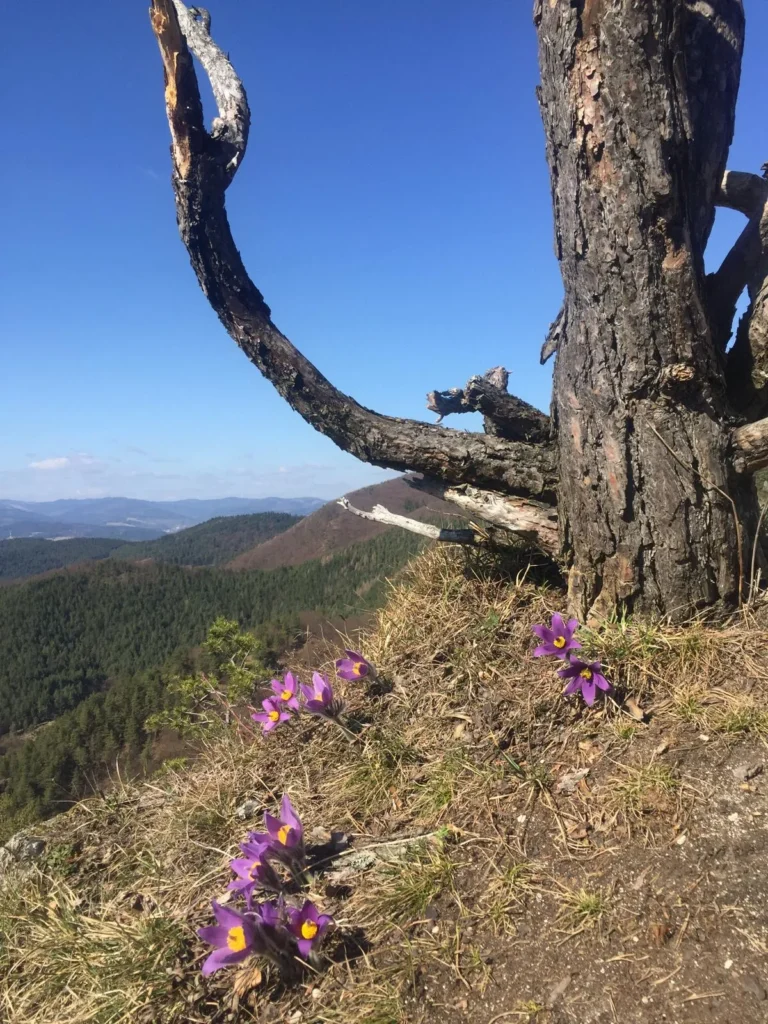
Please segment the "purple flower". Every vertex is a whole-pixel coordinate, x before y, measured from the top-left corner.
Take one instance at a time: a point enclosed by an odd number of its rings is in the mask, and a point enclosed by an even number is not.
[[[335,663],[337,675],[341,678],[348,681],[353,681],[361,679],[372,673],[373,669],[371,665],[360,653],[350,650],[345,650],[346,657],[342,659],[338,659]]]
[[[542,624],[532,626],[533,633],[543,641],[533,652],[535,657],[554,655],[558,657],[565,658],[571,650],[579,649],[582,645],[572,637],[580,625],[575,618],[569,619],[566,624],[559,613],[555,613],[552,618],[551,627],[547,627]]]
[[[276,697],[271,699],[283,704],[295,711],[299,711],[300,706],[296,694],[298,686],[298,680],[291,672],[287,672],[283,681],[275,679],[271,683],[271,688]]]
[[[322,717],[331,718],[335,717],[340,709],[334,697],[333,690],[326,677],[314,671],[312,686],[302,685],[301,690],[306,701],[305,708],[311,714]]]
[[[612,686],[604,676],[600,662],[586,663],[577,659],[573,659],[567,668],[559,670],[557,674],[562,678],[571,680],[563,694],[571,695],[580,691],[583,698],[587,705],[592,706],[596,697],[597,689],[608,692],[612,690]]]
[[[320,942],[326,930],[333,922],[333,918],[328,915],[321,914],[311,901],[306,901],[301,909],[291,908],[287,910],[290,929],[297,939],[297,943],[300,954],[305,958],[309,957],[315,945]]]
[[[218,925],[200,928],[197,935],[204,941],[216,947],[202,965],[203,976],[208,976],[220,968],[244,961],[252,952],[261,952],[262,943],[254,919],[235,910],[222,906],[213,900],[212,906]]]
[[[249,903],[249,910],[252,899],[252,893],[255,888],[271,890],[277,892],[281,889],[280,880],[268,860],[268,854],[271,850],[271,845],[267,843],[244,843],[241,848],[247,856],[232,860],[230,866],[238,877],[228,884],[228,889],[242,894]]]
[[[262,701],[263,712],[259,713],[252,713],[251,718],[255,721],[260,722],[264,733],[270,732],[274,729],[281,723],[290,719],[291,715],[287,712],[281,709],[281,703],[275,698],[268,698]]]
[[[264,820],[271,847],[278,853],[289,853],[294,856],[300,853],[303,847],[303,828],[302,823],[292,806],[288,795],[282,797],[280,816],[276,817],[265,812]]]

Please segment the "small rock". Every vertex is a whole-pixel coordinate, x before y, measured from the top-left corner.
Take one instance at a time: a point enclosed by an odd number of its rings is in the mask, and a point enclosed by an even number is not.
[[[566,774],[562,776],[555,786],[555,793],[568,795],[573,794],[581,781],[586,778],[590,770],[589,768],[582,768]]]
[[[571,981],[571,975],[566,976],[552,988],[548,996],[547,1003],[551,1008],[557,1001],[565,992]]]
[[[45,851],[46,843],[44,839],[28,836],[20,833],[13,836],[5,845],[5,849],[17,862],[29,862],[38,859]]]
[[[726,970],[730,970],[732,968],[733,964],[733,960],[729,958],[725,961],[724,965],[724,969]]]
[[[249,799],[243,802],[235,811],[235,815],[242,820],[248,820],[258,815],[262,806],[259,800]]]
[[[768,1000],[768,991],[757,976],[751,974],[745,976],[741,979],[741,983],[744,990],[753,995],[760,1001]]]
[[[728,820],[733,823],[737,823],[739,820],[739,816],[738,812],[734,812],[728,815]]]
[[[749,763],[743,764],[733,769],[733,774],[736,781],[742,783],[746,782],[760,774],[763,770],[762,763]]]

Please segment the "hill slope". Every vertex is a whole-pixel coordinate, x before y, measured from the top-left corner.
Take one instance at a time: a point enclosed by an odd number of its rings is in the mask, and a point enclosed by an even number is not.
[[[295,623],[300,612],[314,611],[329,615],[351,614],[361,606],[372,607],[382,595],[384,577],[401,566],[421,545],[419,538],[400,530],[340,552],[327,563],[315,560],[304,565],[273,570],[235,573],[216,569],[188,569],[173,565],[134,563],[110,559],[0,590],[0,735],[10,730],[26,730],[73,707],[110,678],[159,666],[177,650],[200,642],[212,620],[221,615],[250,627],[270,623]]]
[[[284,565],[298,565],[308,560],[327,556],[360,542],[383,535],[395,529],[358,518],[345,511],[335,502],[330,502],[281,535],[241,554],[230,563],[231,569],[270,569]],[[377,484],[351,493],[347,496],[353,506],[368,511],[376,504],[381,504],[392,512],[418,518],[457,517],[457,507],[422,493],[407,485],[403,477]]]
[[[566,607],[563,587],[523,566],[500,566],[437,549],[414,564],[362,644],[384,684],[337,683],[352,719],[366,726],[353,744],[329,723],[303,716],[269,736],[251,738],[231,729],[188,768],[170,767],[147,786],[118,789],[108,800],[93,799],[39,828],[48,845],[38,871],[10,869],[0,888],[0,1004],[8,1008],[8,1024],[59,1024],[63,1021],[152,1024],[303,1021],[330,1024],[488,1024],[511,1021],[521,1024],[766,1024],[768,928],[768,786],[761,774],[768,731],[768,632],[756,619],[712,629],[699,621],[685,630],[623,621],[580,633],[586,655],[610,666],[614,697],[590,708],[563,695],[555,661],[532,658],[531,625]],[[221,899],[233,874],[229,865],[249,829],[259,829],[263,810],[274,813],[285,792],[302,820],[312,862],[310,898],[336,921],[315,962],[282,985],[275,970],[253,959],[203,978],[199,968],[211,949],[196,933],[213,922],[210,899]],[[306,898],[299,881],[286,896],[292,907]],[[642,721],[624,701],[629,696],[643,706]],[[252,820],[243,821],[242,801],[252,801]]]
[[[251,515],[218,517],[195,526],[148,542],[127,544],[116,548],[110,553],[113,558],[132,560],[148,558],[168,564],[191,566],[222,566],[241,553],[287,530],[300,522],[301,517],[286,513],[266,512]]]
[[[0,540],[0,581],[8,581],[40,574],[82,562],[106,558],[116,549],[125,547],[121,539],[93,538],[77,538],[59,541],[33,538],[19,538],[10,540]]]

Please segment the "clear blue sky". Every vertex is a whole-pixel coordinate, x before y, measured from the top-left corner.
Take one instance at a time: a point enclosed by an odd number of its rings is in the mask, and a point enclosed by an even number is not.
[[[424,404],[427,390],[454,386],[500,362],[511,368],[514,392],[546,409],[551,375],[537,363],[540,344],[560,304],[561,284],[552,249],[552,223],[543,139],[534,92],[537,79],[535,38],[529,0],[210,0],[215,34],[246,82],[254,118],[249,152],[229,195],[230,216],[239,246],[280,327],[338,386],[380,411],[429,419]],[[198,289],[175,227],[159,57],[148,24],[146,0],[110,0],[95,5],[38,0],[7,7],[0,46],[5,76],[4,218],[1,256],[0,496],[30,499],[115,494],[156,498],[225,495],[309,494],[329,497],[384,476],[341,453],[292,412],[229,340]],[[768,96],[768,3],[747,0],[748,41],[732,168],[757,171],[768,155],[765,103]],[[718,255],[740,226],[737,214],[719,219],[712,248]]]

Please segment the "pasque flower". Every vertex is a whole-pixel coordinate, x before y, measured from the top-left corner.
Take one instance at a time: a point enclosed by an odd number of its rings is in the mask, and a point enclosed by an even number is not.
[[[558,675],[562,678],[571,680],[564,692],[567,696],[580,692],[586,704],[590,706],[594,703],[598,689],[607,692],[611,691],[612,687],[603,674],[601,663],[598,661],[587,663],[577,659],[571,659],[569,666],[558,671]]]
[[[354,681],[364,678],[373,672],[372,666],[360,653],[350,650],[345,650],[346,657],[341,659],[336,660],[335,664],[337,675],[341,678],[348,681]]]
[[[306,702],[305,709],[311,714],[328,718],[335,718],[341,709],[340,704],[336,700],[331,686],[326,677],[314,671],[312,686],[302,685],[301,690]]]
[[[303,824],[293,808],[287,793],[282,798],[279,818],[265,812],[264,820],[271,847],[276,853],[295,857],[300,855],[303,849]]]
[[[228,886],[229,890],[241,893],[251,908],[253,889],[262,889],[277,892],[281,890],[280,880],[268,859],[269,854],[272,850],[271,844],[267,842],[258,843],[248,842],[241,845],[241,849],[245,855],[243,858],[236,858],[232,860],[230,866],[237,876]]]
[[[218,925],[201,928],[198,932],[199,937],[216,948],[205,961],[202,967],[203,975],[208,976],[220,968],[243,961],[252,953],[262,951],[263,944],[258,929],[256,920],[250,915],[242,913],[213,901],[212,906]]]
[[[283,722],[288,720],[292,717],[288,712],[284,710],[280,701],[273,697],[262,701],[263,712],[253,713],[250,717],[255,721],[260,722],[264,733],[270,732]]]
[[[333,922],[333,918],[328,915],[320,913],[315,905],[310,901],[306,901],[301,909],[291,908],[287,909],[289,925],[290,929],[296,938],[299,951],[304,958],[308,957],[315,947],[321,940],[326,930]]]
[[[276,679],[271,682],[271,688],[276,697],[271,700],[276,700],[295,711],[299,711],[299,702],[297,697],[298,681],[296,677],[291,672],[287,672],[282,681]]]
[[[532,629],[535,635],[543,641],[533,652],[535,657],[552,655],[563,658],[572,650],[581,648],[581,644],[573,638],[579,624],[575,618],[569,619],[567,624],[559,613],[554,613],[550,627],[540,624],[533,625]]]

